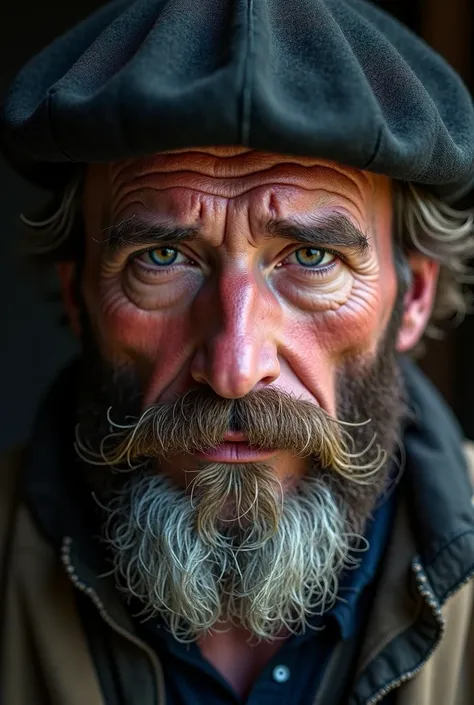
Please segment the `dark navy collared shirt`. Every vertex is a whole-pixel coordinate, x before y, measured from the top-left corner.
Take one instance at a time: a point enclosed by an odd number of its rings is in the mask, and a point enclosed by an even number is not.
[[[393,495],[377,509],[367,527],[366,536],[369,543],[369,549],[361,554],[361,561],[357,569],[346,572],[341,579],[338,599],[332,608],[312,625],[321,628],[290,637],[262,671],[252,687],[246,699],[240,698],[230,685],[202,655],[197,644],[186,645],[176,641],[165,628],[150,620],[139,626],[140,634],[157,653],[163,666],[167,696],[167,705],[261,705],[309,705],[315,696],[334,648],[341,640],[358,639],[365,623],[370,599],[370,587],[373,583],[387,540],[392,521],[395,499]]]

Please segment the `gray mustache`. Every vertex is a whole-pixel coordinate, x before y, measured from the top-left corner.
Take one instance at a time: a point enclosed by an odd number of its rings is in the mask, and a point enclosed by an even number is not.
[[[205,389],[193,389],[175,401],[161,403],[151,406],[138,418],[127,424],[121,424],[113,420],[113,409],[109,409],[108,419],[112,430],[102,441],[98,449],[91,448],[81,436],[80,427],[76,427],[76,452],[88,463],[119,468],[124,465],[131,468],[145,458],[163,458],[182,453],[191,453],[207,450],[220,444],[229,430],[242,432],[252,447],[288,451],[297,456],[315,456],[321,468],[331,468],[352,479],[365,480],[378,471],[385,461],[385,454],[381,447],[375,444],[376,434],[365,448],[357,449],[348,428],[367,424],[370,420],[356,424],[339,421],[311,402],[298,399],[276,388],[263,388],[238,399],[224,399]]]

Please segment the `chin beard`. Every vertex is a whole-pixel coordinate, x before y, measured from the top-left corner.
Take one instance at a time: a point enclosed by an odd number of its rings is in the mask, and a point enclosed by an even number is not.
[[[128,598],[136,598],[141,604],[143,617],[161,617],[177,641],[194,641],[211,629],[217,630],[234,624],[249,631],[257,640],[275,638],[281,630],[296,631],[307,627],[313,615],[320,614],[332,605],[337,595],[339,576],[343,569],[357,564],[351,550],[360,538],[350,530],[346,509],[330,489],[324,475],[304,478],[294,490],[283,498],[272,468],[257,464],[230,465],[213,463],[198,469],[192,495],[174,486],[165,476],[144,470],[132,475],[107,503],[104,539],[110,548],[117,585]]]
[[[405,408],[394,343],[401,313],[402,296],[374,359],[353,358],[339,374],[336,388],[338,417],[351,424],[345,426],[310,404],[268,388],[238,400],[226,400],[198,390],[166,408],[160,404],[142,414],[140,386],[132,374],[112,368],[99,355],[91,335],[83,360],[77,448],[90,484],[101,504],[104,520],[103,539],[107,545],[117,586],[129,600],[139,600],[143,617],[161,616],[176,640],[195,641],[206,632],[234,624],[249,631],[257,639],[273,639],[283,630],[298,631],[310,626],[312,616],[328,609],[336,599],[341,572],[357,563],[353,550],[360,543],[367,519],[387,485]],[[284,495],[273,470],[264,464],[201,464],[187,490],[181,490],[159,471],[160,457],[179,452],[191,452],[218,444],[221,434],[237,424],[253,444],[289,450],[312,457],[311,471]],[[113,423],[107,412],[112,407]]]

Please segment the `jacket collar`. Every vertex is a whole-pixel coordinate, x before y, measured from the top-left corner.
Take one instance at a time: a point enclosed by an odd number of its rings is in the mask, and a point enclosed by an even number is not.
[[[406,456],[406,467],[404,478],[407,508],[419,561],[426,572],[432,589],[441,605],[472,570],[474,565],[474,508],[472,503],[473,489],[464,448],[463,434],[454,416],[433,386],[410,361],[404,359],[401,363],[408,395],[415,417],[405,430],[404,445]]]
[[[410,362],[404,360],[402,367],[414,417],[404,433],[404,447],[406,454],[406,467],[400,494],[401,498],[373,601],[370,618],[356,669],[356,686],[350,701],[351,705],[379,703],[390,692],[420,671],[441,639],[445,626],[442,608],[446,600],[474,575],[474,509],[471,502],[472,488],[463,449],[462,435],[456,421],[432,386]]]
[[[23,481],[27,503],[44,536],[59,550],[65,536],[72,537],[86,561],[96,563],[97,541],[96,508],[89,491],[83,482],[74,448],[75,417],[74,412],[77,393],[78,368],[80,363],[76,360],[61,372],[40,406],[27,449],[23,471]]]

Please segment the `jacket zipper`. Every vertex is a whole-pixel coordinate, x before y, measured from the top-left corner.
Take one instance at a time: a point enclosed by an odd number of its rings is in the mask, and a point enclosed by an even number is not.
[[[150,659],[155,677],[157,687],[158,697],[157,705],[166,705],[166,698],[164,686],[164,678],[162,668],[156,655],[148,645],[122,627],[110,617],[96,591],[82,581],[77,574],[71,560],[71,547],[74,540],[70,537],[65,537],[62,544],[61,551],[61,558],[67,573],[71,581],[75,587],[89,598],[97,609],[103,621],[117,633],[145,652]]]
[[[364,701],[364,705],[376,705],[382,701],[389,693],[416,676],[424,667],[432,655],[442,639],[445,628],[445,621],[438,601],[429,585],[427,576],[419,560],[415,559],[412,564],[412,568],[415,574],[418,589],[421,596],[432,610],[440,628],[439,636],[430,649],[423,660],[417,667],[406,672],[391,681],[374,693],[371,697]],[[472,571],[448,594],[451,595],[460,589],[474,577],[474,571]]]

